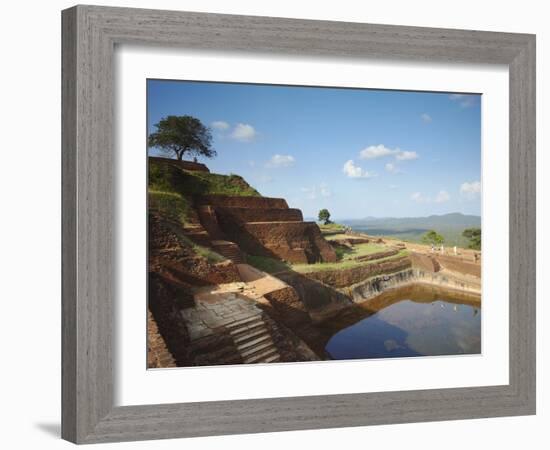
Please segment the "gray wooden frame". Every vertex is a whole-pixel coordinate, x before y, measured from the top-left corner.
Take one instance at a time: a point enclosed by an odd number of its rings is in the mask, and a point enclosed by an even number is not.
[[[535,39],[534,35],[320,21],[87,6],[76,6],[62,12],[62,148],[63,261],[62,298],[62,437],[77,443],[86,443],[341,427],[380,424],[535,414]],[[114,407],[112,357],[114,282],[113,240],[114,193],[113,168],[115,157],[113,139],[113,54],[115,45],[122,43],[277,54],[318,55],[336,58],[385,58],[424,61],[505,64],[509,67],[510,95],[510,373],[509,385],[497,386],[228,401]]]

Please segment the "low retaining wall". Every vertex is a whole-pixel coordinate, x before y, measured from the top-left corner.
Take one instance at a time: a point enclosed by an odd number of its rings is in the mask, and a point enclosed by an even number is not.
[[[411,259],[407,256],[378,263],[373,263],[350,268],[348,269],[322,270],[306,273],[304,273],[304,276],[321,282],[329,286],[337,288],[344,288],[356,284],[376,275],[383,274],[388,274],[404,270],[411,267]]]
[[[409,269],[392,274],[373,277],[343,289],[341,290],[352,299],[355,303],[361,303],[379,295],[384,292],[396,288],[416,284],[424,284],[428,286],[434,286],[477,295],[481,295],[481,286],[473,281],[469,282],[462,279],[455,278],[446,274],[427,272],[417,269]]]
[[[463,274],[472,275],[477,277],[481,277],[481,264],[477,264],[465,261],[456,257],[448,256],[437,255],[436,258],[443,268],[447,269],[451,271],[458,272]]]
[[[319,322],[324,320],[353,305],[350,299],[343,293],[307,276],[294,272],[278,272],[277,277],[292,287],[297,294],[301,304],[304,306],[310,317],[314,322]],[[290,307],[287,315],[298,317],[298,315],[303,309],[287,302]]]
[[[413,252],[410,254],[411,259],[413,268],[416,268],[426,272],[439,272],[440,266],[435,257],[419,253]]]
[[[400,251],[396,249],[392,249],[387,251],[374,253],[353,258],[354,260],[363,261],[367,261],[385,258],[397,255]]]

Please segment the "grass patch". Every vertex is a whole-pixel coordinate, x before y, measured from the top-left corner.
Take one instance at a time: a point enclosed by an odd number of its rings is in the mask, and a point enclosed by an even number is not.
[[[190,239],[182,233],[178,231],[176,231],[178,238],[187,245],[193,249],[194,253],[207,259],[211,263],[216,263],[221,262],[226,260],[226,258],[211,249],[197,244]]]
[[[334,248],[338,259],[340,261],[352,260],[360,257],[377,253],[382,252],[388,250],[388,247],[380,244],[370,243],[363,243],[354,245],[350,248],[343,246],[338,246]]]
[[[192,208],[189,199],[175,192],[166,192],[164,191],[148,190],[149,209],[157,211],[163,216],[175,221],[183,226],[186,224],[188,216]]]
[[[184,170],[173,165],[149,159],[149,174],[148,187],[150,191],[154,191],[176,193],[186,195],[219,195],[242,196],[259,196],[261,195],[241,177],[235,174],[225,175],[204,172]]]
[[[299,273],[305,273],[328,270],[339,270],[348,269],[375,264],[399,258],[410,254],[409,250],[401,250],[398,254],[374,260],[366,261],[361,261],[350,259],[344,259],[338,262],[330,263],[302,264],[291,265],[293,270]]]
[[[271,274],[283,271],[289,270],[290,266],[286,263],[280,260],[268,257],[253,255],[247,255],[246,258],[247,263],[256,268],[260,270]]]
[[[341,224],[335,223],[330,223],[328,224],[318,224],[322,234],[325,235],[331,235],[339,233],[343,233],[345,230],[345,226]]]
[[[365,243],[359,244],[353,246],[351,250],[347,251],[346,252],[342,259],[344,260],[348,260],[385,251],[387,251],[388,247],[383,245],[371,243]]]

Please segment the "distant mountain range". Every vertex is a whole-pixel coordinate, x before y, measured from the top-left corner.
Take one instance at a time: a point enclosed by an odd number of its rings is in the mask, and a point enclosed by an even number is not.
[[[443,236],[447,245],[468,246],[468,240],[462,236],[463,229],[475,227],[481,228],[481,217],[473,215],[466,215],[459,213],[451,213],[442,215],[433,215],[425,217],[408,217],[400,218],[390,217],[386,218],[366,217],[362,219],[358,219],[342,220],[338,222],[351,227],[357,231],[362,231],[371,235],[395,237],[401,239],[415,242],[419,242],[424,234],[430,230],[434,230]]]

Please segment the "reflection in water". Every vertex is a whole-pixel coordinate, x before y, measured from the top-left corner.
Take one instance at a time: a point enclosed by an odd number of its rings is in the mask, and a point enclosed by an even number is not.
[[[481,353],[481,311],[479,299],[473,301],[447,292],[416,288],[412,290],[397,290],[381,299],[365,302],[364,306],[367,316],[334,334],[326,346],[326,350],[333,359],[353,359],[422,356],[469,354]]]

